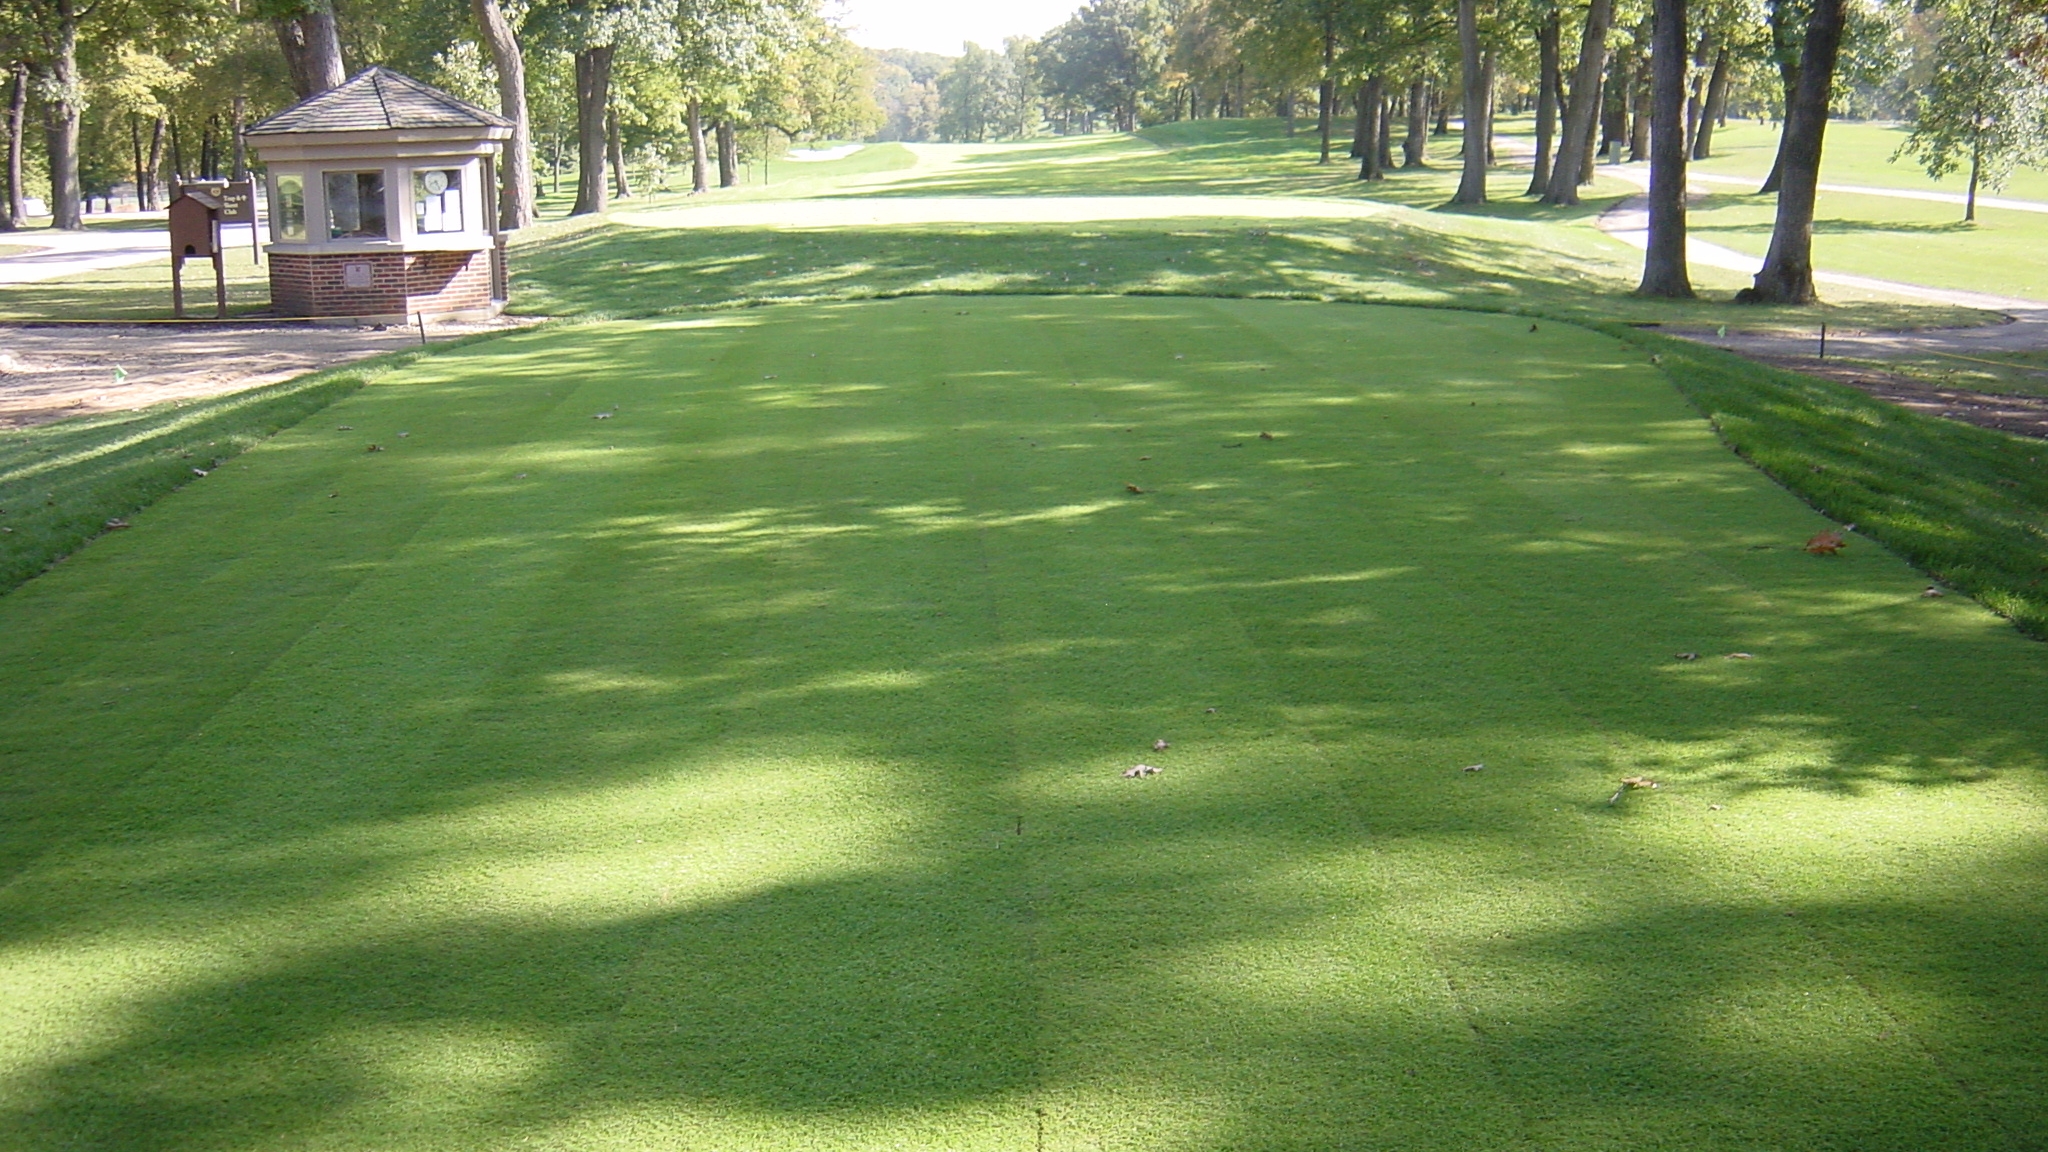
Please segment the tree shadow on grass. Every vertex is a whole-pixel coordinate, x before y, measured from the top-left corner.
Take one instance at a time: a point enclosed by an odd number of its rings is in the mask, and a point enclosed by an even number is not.
[[[1817,218],[1812,229],[1819,234],[1856,235],[1870,233],[1924,235],[1945,235],[1973,232],[1975,225],[1957,221],[1934,222],[1924,221],[1876,220],[1844,218]],[[1706,233],[1722,233],[1768,236],[1774,227],[1769,220],[1739,224],[1724,224],[1709,222],[1692,224],[1691,231]]]
[[[1050,1148],[1159,1141],[1194,1147],[1609,1145],[1928,1147],[1930,1132],[1974,1132],[1986,1108],[1943,1089],[1923,1050],[1887,1045],[1886,1008],[1981,1022],[1949,1050],[1950,1080],[1998,1079],[2012,1130],[2031,1131],[2048,1072],[2037,1050],[2040,860],[1965,844],[1930,877],[1958,895],[1946,904],[1773,862],[1770,848],[1830,860],[1825,837],[1764,844],[1733,867],[1653,805],[1717,788],[1847,827],[1869,793],[1983,788],[1937,770],[1962,755],[2020,794],[2040,770],[2039,718],[1974,681],[2009,653],[1843,589],[1839,569],[1748,547],[1805,522],[1721,453],[1621,346],[1491,318],[1159,299],[847,305],[510,336],[357,396],[332,424],[283,440],[247,490],[165,510],[189,530],[105,562],[134,586],[118,601],[53,586],[41,608],[70,617],[10,668],[186,667],[204,673],[232,618],[272,622],[254,669],[177,720],[64,708],[21,671],[9,766],[23,776],[62,762],[93,801],[5,891],[5,943],[24,1006],[0,1105],[5,1143],[197,1149],[300,1143],[387,1149],[556,1144],[1030,1147],[1043,1108]],[[1609,788],[1630,755],[1663,747],[1672,787],[1598,824],[1561,807]],[[1678,644],[1757,644],[1759,660],[1673,664]],[[1994,952],[1999,974],[1956,986],[1870,978],[1965,970]],[[1876,701],[1913,694],[1942,721],[1890,723]],[[29,753],[24,718],[52,748],[98,748],[90,763]],[[371,456],[354,433],[403,427],[413,436]],[[1344,336],[1371,337],[1371,376],[1353,373]],[[371,525],[328,514],[328,491],[362,502]],[[1152,482],[1134,457],[1190,461]],[[1139,756],[1167,765],[1157,779],[1119,776]],[[1695,510],[1680,535],[1658,493]],[[222,560],[210,532],[265,563]]]
[[[1483,229],[1515,227],[1513,217],[1536,209],[1501,204],[1499,225],[1474,223],[1475,231],[1447,231],[1414,219],[1394,216],[1354,222],[1187,219],[1143,225],[1083,221],[1070,224],[780,230],[628,228],[587,233],[528,252],[516,303],[518,311],[555,316],[644,316],[739,300],[859,297],[925,292],[1221,295],[1297,295],[1376,302],[1442,305],[1648,322],[1722,323],[1746,328],[1831,322],[1877,328],[1963,322],[1979,313],[1909,304],[1862,303],[1811,308],[1736,308],[1731,302],[1654,302],[1632,296],[1637,271],[1587,239],[1585,250],[1538,249],[1520,235],[1489,235]]]

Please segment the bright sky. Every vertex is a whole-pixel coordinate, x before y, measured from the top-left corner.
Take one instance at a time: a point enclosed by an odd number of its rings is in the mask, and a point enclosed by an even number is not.
[[[1017,35],[1039,36],[1065,20],[1079,6],[1080,0],[841,0],[827,5],[828,12],[835,13],[855,43],[874,48],[906,48],[952,55],[960,54],[963,41],[971,40],[985,47],[1000,49],[1005,37]]]

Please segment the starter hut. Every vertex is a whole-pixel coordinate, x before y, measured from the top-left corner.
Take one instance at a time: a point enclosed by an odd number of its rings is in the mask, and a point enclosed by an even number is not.
[[[496,314],[505,299],[507,283],[503,238],[497,226],[495,163],[512,124],[500,116],[389,69],[373,66],[337,87],[315,95],[247,128],[244,134],[266,164],[271,242],[268,247],[272,303],[280,314],[386,323],[426,319],[480,319]]]

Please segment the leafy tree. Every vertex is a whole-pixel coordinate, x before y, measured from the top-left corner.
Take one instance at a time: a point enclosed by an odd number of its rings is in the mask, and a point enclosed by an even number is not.
[[[121,47],[115,55],[111,72],[98,86],[102,113],[127,129],[139,208],[149,210],[159,208],[158,183],[165,133],[171,111],[168,101],[192,81],[191,73],[175,66],[162,57],[129,44]],[[149,124],[149,142],[145,150],[142,124]]]
[[[1812,226],[1824,136],[1845,20],[1845,0],[1814,0],[1805,26],[1802,48],[1779,150],[1780,187],[1771,243],[1753,286],[1737,294],[1740,301],[1805,304],[1816,299],[1811,260]]]
[[[1666,298],[1692,298],[1694,293],[1689,280],[1686,257],[1686,183],[1687,149],[1684,119],[1685,87],[1688,66],[1685,0],[1656,0],[1652,41],[1651,172],[1648,239],[1643,277],[1637,295]]]
[[[989,138],[992,132],[999,135],[1004,121],[1011,119],[1006,104],[1011,87],[1007,61],[1000,55],[971,42],[965,44],[963,54],[937,82],[940,108],[937,130],[942,140],[981,142]]]
[[[515,27],[497,0],[471,0],[471,11],[491,57],[490,75],[497,93],[500,113],[513,124],[512,134],[505,146],[499,226],[512,231],[526,226],[534,220],[536,185],[533,167],[532,119],[528,100],[525,57]]]
[[[1135,131],[1148,96],[1154,94],[1163,75],[1171,42],[1169,14],[1159,0],[1092,0],[1045,37],[1041,49],[1043,87],[1048,94],[1109,115],[1118,131]]]
[[[665,0],[554,0],[545,7],[537,7],[528,20],[537,23],[548,46],[571,54],[573,61],[578,184],[571,215],[602,212],[610,201],[604,178],[609,141],[608,120],[614,59],[621,45],[657,57],[670,56],[674,49],[675,8]]]
[[[1964,220],[1975,221],[1979,186],[1998,190],[2016,166],[2048,161],[2048,88],[2037,59],[2030,59],[2015,0],[1947,0],[1933,57],[1934,66],[1911,134],[1899,154],[1916,156],[1930,176],[1938,179],[1967,165],[1969,176]]]
[[[1562,206],[1576,205],[1583,172],[1590,159],[1601,77],[1607,59],[1607,37],[1613,16],[1613,0],[1589,0],[1577,63],[1571,78],[1556,157],[1548,183],[1543,203]]]
[[[874,97],[883,117],[878,137],[885,140],[925,141],[935,136],[940,108],[937,80],[951,65],[952,57],[901,49],[869,51],[875,80]]]

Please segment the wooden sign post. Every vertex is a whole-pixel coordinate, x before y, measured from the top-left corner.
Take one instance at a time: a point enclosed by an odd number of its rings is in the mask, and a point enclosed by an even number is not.
[[[174,316],[179,319],[185,318],[182,271],[185,260],[194,257],[210,257],[214,268],[216,287],[216,317],[225,319],[227,312],[227,298],[220,238],[221,199],[204,191],[188,188],[179,193],[169,206],[169,226],[171,245]]]

